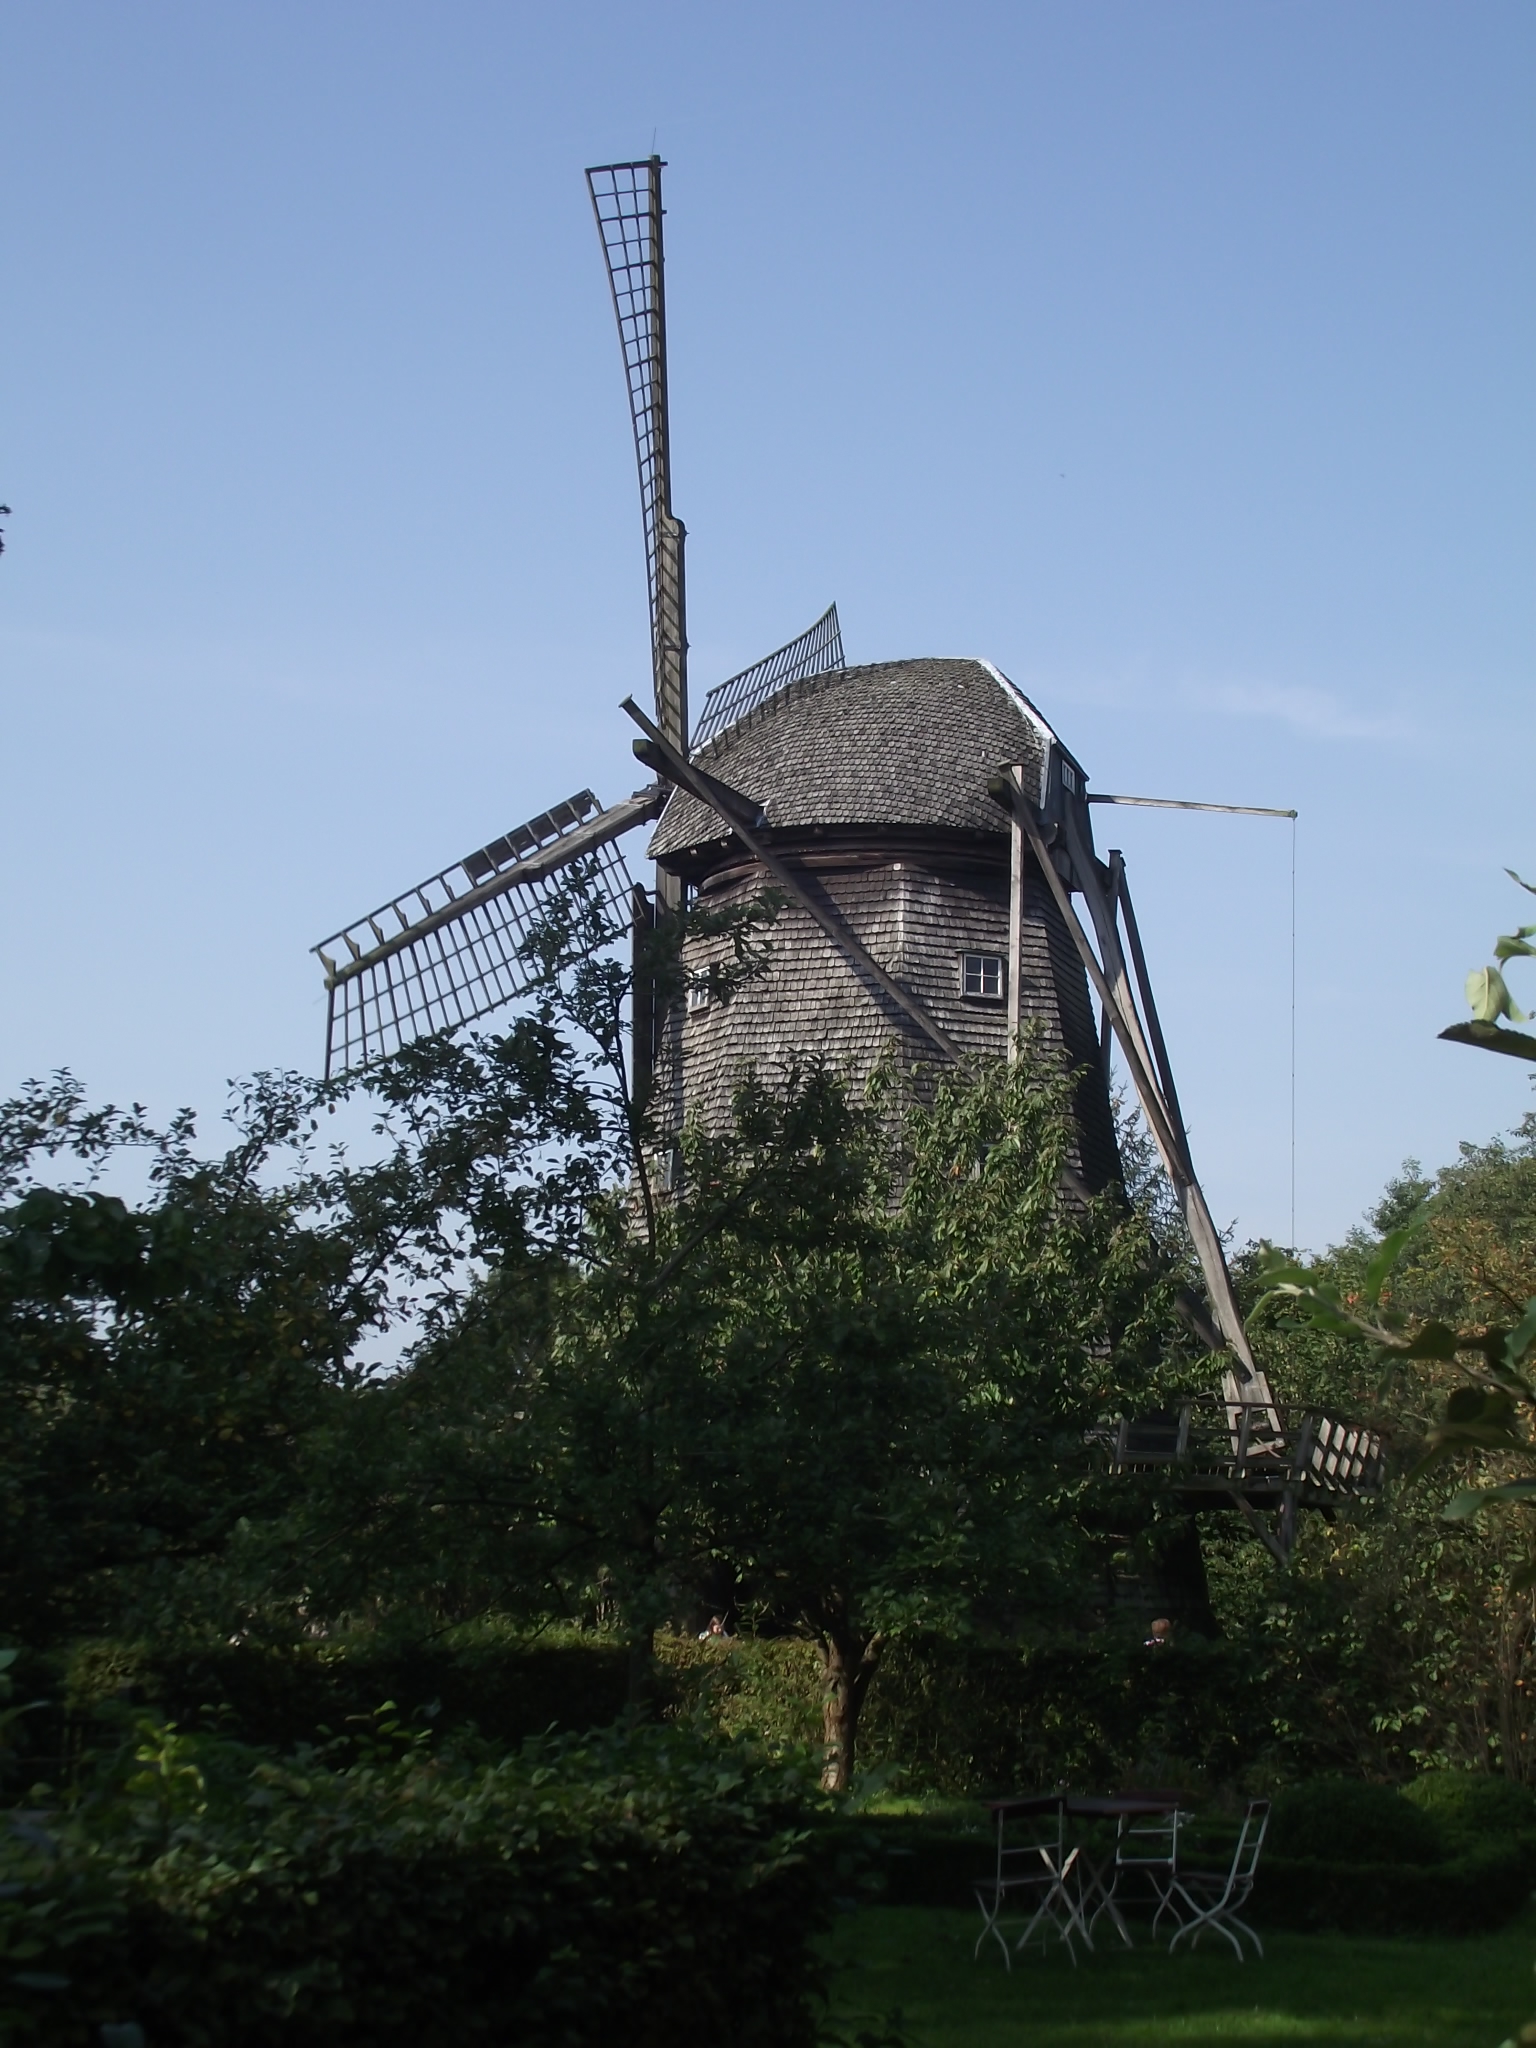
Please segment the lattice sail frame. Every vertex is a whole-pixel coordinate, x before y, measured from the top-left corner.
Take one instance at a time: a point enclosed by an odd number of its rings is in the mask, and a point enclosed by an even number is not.
[[[835,602],[810,628],[768,656],[710,691],[691,740],[694,749],[704,744],[788,685],[814,675],[839,670],[846,666],[837,609]]]
[[[586,177],[606,260],[622,348],[636,448],[644,522],[651,615],[656,722],[671,744],[686,752],[688,736],[683,527],[672,512],[665,320],[661,158],[646,161],[588,168]]]
[[[590,863],[590,873],[618,933],[628,927],[633,884],[613,835],[593,843],[593,835],[631,808],[635,824],[655,810],[638,799],[607,813],[588,789],[494,841],[312,948],[326,970],[328,1004],[326,1078],[387,1057],[418,1037],[470,1023],[524,993],[534,976],[522,953],[535,921],[578,863]]]

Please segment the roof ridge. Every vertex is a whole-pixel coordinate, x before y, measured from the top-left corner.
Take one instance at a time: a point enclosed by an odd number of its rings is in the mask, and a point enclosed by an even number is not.
[[[696,749],[689,759],[697,761],[719,750],[722,754],[729,751],[727,743],[751,730],[754,724],[789,704],[800,702],[830,686],[880,670],[897,670],[938,663],[975,668],[1006,682],[990,662],[976,656],[928,655],[865,663],[819,671],[787,683],[727,725]],[[1012,701],[1022,694],[1010,682],[1005,691]]]
[[[911,825],[1005,836],[1006,824],[987,793],[987,780],[1003,761],[1039,762],[1041,771],[1050,749],[1050,729],[993,665],[973,655],[915,657],[822,671],[787,684],[697,749],[692,760],[764,806],[774,827],[847,825],[876,831]],[[653,838],[651,847],[661,856],[712,840],[724,829],[697,799],[674,789]]]

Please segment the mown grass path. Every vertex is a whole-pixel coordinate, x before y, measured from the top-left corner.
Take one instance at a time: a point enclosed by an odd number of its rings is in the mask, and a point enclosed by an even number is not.
[[[1213,2048],[1230,2043],[1318,2044],[1318,2048],[1496,2048],[1536,2011],[1536,1918],[1493,1936],[1440,1940],[1284,1935],[1265,1937],[1266,1956],[1239,1965],[1223,1945],[1171,1957],[1138,1929],[1139,1947],[1103,1946],[1074,1969],[1061,1951],[1016,1959],[1010,1976],[995,1948],[971,1960],[980,1919],[960,1911],[875,1906],[849,1916],[832,1937],[835,2012],[846,2028],[896,2014],[913,2048],[1159,2048]]]

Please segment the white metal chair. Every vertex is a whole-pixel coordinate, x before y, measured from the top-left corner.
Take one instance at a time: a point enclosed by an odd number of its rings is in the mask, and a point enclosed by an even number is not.
[[[1047,1809],[1012,1815],[1005,1806],[997,1811],[997,1863],[993,1881],[975,1885],[975,1894],[985,1922],[972,1955],[978,1956],[989,1934],[997,1940],[1009,1971],[1013,1952],[1021,1952],[1038,1938],[1042,1948],[1054,1939],[1065,1945],[1075,1967],[1077,1959],[1071,1938],[1075,1929],[1090,1950],[1093,1946],[1078,1893],[1079,1849],[1066,1843],[1066,1795]],[[1030,1915],[1016,1941],[1010,1945],[1000,1923],[1005,1907],[1017,1903]]]
[[[1118,1823],[1113,1863],[1106,1882],[1098,1885],[1099,1901],[1088,1919],[1090,1932],[1105,1911],[1128,1947],[1133,1944],[1120,1907],[1127,1888],[1144,1882],[1156,1904],[1152,1925],[1153,1935],[1164,1912],[1170,1910],[1169,1897],[1178,1866],[1179,1830],[1189,1816],[1175,1806],[1164,1812],[1122,1815]]]
[[[1215,1929],[1231,1942],[1239,1961],[1245,1958],[1240,1936],[1246,1934],[1260,1958],[1264,1954],[1260,1937],[1238,1915],[1252,1891],[1270,1812],[1270,1801],[1260,1800],[1249,1804],[1230,1865],[1226,1872],[1176,1869],[1163,1904],[1183,1920],[1170,1942],[1170,1954],[1187,1935],[1193,1948],[1206,1930]],[[1191,1917],[1182,1919],[1185,1908]]]

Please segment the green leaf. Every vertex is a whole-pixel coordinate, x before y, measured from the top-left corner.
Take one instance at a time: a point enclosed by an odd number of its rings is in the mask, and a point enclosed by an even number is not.
[[[1489,1504],[1527,1504],[1536,1501],[1536,1477],[1509,1482],[1489,1489],[1464,1488],[1457,1493],[1443,1511],[1443,1519],[1453,1521],[1467,1519]]]
[[[1498,960],[1503,961],[1511,958],[1536,956],[1536,948],[1529,943],[1530,936],[1536,932],[1536,926],[1520,928],[1515,934],[1501,936],[1496,942],[1495,955]]]
[[[1536,896],[1536,885],[1523,880],[1516,871],[1506,868],[1505,872],[1521,887]]]
[[[1378,1302],[1382,1287],[1405,1247],[1422,1227],[1426,1218],[1422,1206],[1405,1224],[1387,1234],[1371,1258],[1365,1270],[1363,1285],[1365,1296],[1373,1306]]]
[[[1520,1321],[1507,1335],[1503,1349],[1503,1361],[1506,1367],[1512,1371],[1518,1367],[1536,1343],[1536,1298],[1527,1303]]]
[[[1477,1021],[1493,1025],[1499,1017],[1508,1017],[1517,1022],[1528,1021],[1522,1011],[1515,1005],[1502,975],[1497,967],[1490,966],[1474,970],[1468,975],[1465,986],[1466,999]]]
[[[1536,1061],[1536,1036],[1502,1028],[1494,1024],[1474,1019],[1469,1022],[1454,1024],[1442,1030],[1438,1035],[1443,1040],[1472,1045],[1483,1049],[1505,1053],[1528,1060]]]
[[[1442,1322],[1429,1322],[1416,1331],[1408,1342],[1391,1347],[1393,1356],[1411,1359],[1425,1359],[1450,1362],[1464,1346],[1460,1335]]]
[[[1465,1424],[1487,1420],[1492,1402],[1497,1399],[1501,1414],[1508,1415],[1511,1405],[1506,1397],[1491,1397],[1482,1387],[1462,1386],[1454,1389],[1447,1398],[1445,1410],[1446,1420],[1453,1424]]]
[[[1486,1502],[1483,1490],[1472,1488],[1463,1488],[1458,1491],[1442,1510],[1442,1520],[1457,1521],[1467,1519],[1476,1514]]]

